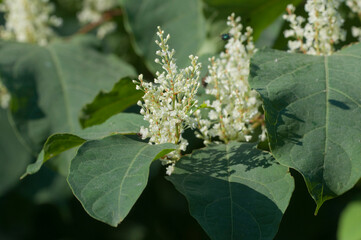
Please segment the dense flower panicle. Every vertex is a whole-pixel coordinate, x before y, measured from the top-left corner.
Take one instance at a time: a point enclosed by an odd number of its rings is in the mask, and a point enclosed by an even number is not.
[[[346,0],[346,5],[350,8],[353,13],[357,15],[361,22],[361,0]],[[358,41],[361,41],[361,27],[357,27],[353,26],[351,30],[352,30],[352,33],[353,37],[358,38]]]
[[[4,0],[0,6],[0,10],[5,13],[5,19],[6,21],[5,26],[0,28],[0,37],[7,40],[15,40],[21,42],[37,43],[40,45],[46,45],[55,34],[51,27],[59,27],[63,20],[55,16],[51,15],[55,7],[47,0]]]
[[[1,81],[0,82],[0,107],[5,109],[8,108],[10,100],[10,95],[9,93]]]
[[[78,17],[79,21],[83,24],[94,23],[100,21],[104,12],[116,7],[118,5],[118,1],[116,0],[84,0],[82,10],[79,12]],[[116,28],[116,23],[112,22],[108,22],[106,23],[101,25],[97,30],[97,36],[102,39],[105,35],[115,30]]]
[[[288,5],[287,10],[288,14],[284,15],[284,19],[290,23],[291,29],[285,31],[284,34],[286,38],[292,38],[295,39],[288,42],[289,51],[294,52],[300,51],[306,54],[317,55],[330,55],[334,50],[334,45],[346,39],[346,32],[341,28],[344,21],[338,11],[337,11],[340,4],[343,0],[307,0],[305,6],[305,10],[308,14],[307,20],[300,16],[294,15],[295,7],[292,5]]]
[[[225,46],[225,51],[220,54],[219,58],[214,57],[210,59],[211,65],[208,66],[209,74],[204,81],[207,82],[206,93],[214,96],[215,100],[205,102],[211,109],[208,114],[208,119],[202,118],[201,109],[196,111],[199,132],[198,137],[203,138],[208,145],[212,138],[218,137],[222,141],[227,142],[232,140],[241,141],[249,141],[255,128],[262,124],[263,132],[261,138],[265,139],[265,129],[263,125],[263,119],[259,109],[262,104],[257,93],[251,89],[248,82],[250,59],[253,54],[256,50],[253,41],[251,28],[247,26],[245,34],[241,32],[243,27],[240,23],[240,17],[235,18],[234,13],[228,18],[227,25],[231,28],[229,32],[230,38]]]
[[[191,116],[197,106],[197,102],[194,98],[200,85],[199,81],[200,70],[201,64],[197,62],[198,57],[190,55],[191,65],[183,69],[178,69],[174,57],[174,49],[170,50],[167,43],[170,37],[168,34],[164,39],[164,31],[159,28],[157,34],[160,40],[156,40],[157,45],[161,48],[155,53],[161,58],[154,61],[160,64],[163,70],[161,73],[157,71],[154,83],[143,81],[143,75],[139,75],[138,81],[134,80],[137,85],[137,89],[144,91],[143,102],[139,101],[138,105],[142,107],[141,112],[145,120],[149,122],[149,127],[142,127],[140,133],[143,139],[150,137],[149,142],[154,144],[169,143],[178,144],[179,149],[167,155],[165,162],[171,164],[167,170],[167,174],[171,174],[172,170],[174,166],[174,162],[180,158],[180,151],[185,150],[188,144],[187,140],[182,137],[184,130],[189,127],[194,128],[196,124]]]

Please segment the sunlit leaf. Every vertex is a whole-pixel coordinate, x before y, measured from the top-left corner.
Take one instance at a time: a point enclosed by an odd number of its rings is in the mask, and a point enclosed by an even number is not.
[[[126,216],[146,186],[148,179],[150,165],[154,158],[159,157],[159,152],[166,154],[174,150],[175,146],[171,144],[150,145],[150,144],[134,140],[122,135],[115,135],[99,140],[94,140],[84,143],[79,149],[76,157],[72,160],[68,180],[69,184],[75,195],[82,204],[88,214],[95,218],[112,226],[116,227]]]
[[[346,48],[341,51],[330,56],[315,56],[300,54],[294,54],[272,50],[260,50],[251,61],[251,75],[250,84],[261,94],[264,104],[265,113],[271,151],[277,161],[298,171],[303,175],[310,193],[317,203],[316,213],[324,201],[344,193],[355,185],[361,176],[361,129],[358,124],[361,117],[361,57],[361,45],[357,44]]]
[[[73,133],[59,133],[51,135],[47,140],[44,145],[42,150],[39,154],[36,162],[28,166],[25,173],[22,177],[23,178],[29,174],[33,174],[39,171],[41,167],[45,162],[61,153],[78,146],[89,140],[99,139],[110,135],[117,134],[134,134],[138,133],[141,126],[146,126],[149,124],[145,121],[144,121],[142,116],[138,114],[126,113],[120,113],[108,119],[107,121],[100,125],[93,126],[83,130],[79,130]]]
[[[200,150],[196,150],[192,155],[182,158],[176,165],[174,173],[168,178],[183,195],[187,198],[192,216],[196,218],[211,239],[223,240],[238,239],[272,239],[277,232],[280,221],[289,203],[294,187],[294,182],[288,171],[288,168],[277,164],[269,153],[258,150],[256,144],[250,143],[229,142],[231,143],[210,146]]]

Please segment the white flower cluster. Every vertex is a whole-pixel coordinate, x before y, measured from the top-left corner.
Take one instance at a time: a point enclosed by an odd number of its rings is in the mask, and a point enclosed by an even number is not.
[[[205,81],[207,85],[206,89],[206,93],[214,96],[215,100],[205,102],[211,109],[208,114],[208,119],[202,119],[201,108],[196,111],[199,132],[197,136],[204,139],[204,143],[208,144],[216,137],[227,143],[232,140],[241,141],[248,141],[252,138],[252,134],[257,127],[262,126],[261,140],[265,140],[265,128],[263,122],[263,117],[259,109],[262,103],[256,91],[251,90],[248,82],[250,59],[253,54],[256,50],[253,41],[251,28],[247,26],[246,32],[242,35],[242,24],[240,24],[240,17],[235,18],[233,13],[228,19],[227,24],[230,28],[229,34],[230,38],[225,46],[225,51],[220,54],[219,58],[214,57],[210,59],[211,63],[208,67],[210,75],[206,77]]]
[[[119,1],[115,0],[84,0],[83,3],[82,10],[79,12],[78,17],[79,21],[83,24],[95,23],[101,20],[104,12],[109,10],[117,6]],[[116,28],[116,23],[112,22],[105,22],[107,23],[101,25],[97,30],[97,37],[102,38],[107,34],[115,30]]]
[[[346,0],[346,5],[350,8],[352,12],[356,14],[361,21],[361,0]],[[358,27],[352,26],[352,33],[353,37],[358,38],[359,41],[361,41],[361,27]]]
[[[5,12],[5,21],[6,19],[5,27],[1,27],[0,32],[0,37],[7,40],[13,39],[20,42],[38,43],[40,45],[46,45],[50,39],[56,35],[51,28],[61,26],[62,20],[55,16],[51,15],[55,7],[47,0],[3,0],[0,6],[0,11]]]
[[[157,79],[154,79],[154,83],[143,81],[143,75],[139,75],[138,81],[134,80],[137,85],[137,89],[144,91],[143,102],[139,101],[138,105],[142,107],[141,112],[145,120],[149,122],[149,128],[142,127],[140,133],[143,139],[150,137],[149,143],[159,144],[164,143],[173,143],[179,146],[178,150],[168,154],[163,163],[170,164],[167,169],[167,174],[170,175],[174,169],[174,164],[180,157],[180,151],[185,150],[188,143],[181,135],[187,127],[194,128],[196,125],[191,117],[197,105],[197,101],[194,98],[200,85],[199,79],[201,63],[197,63],[198,57],[190,55],[191,65],[183,69],[178,69],[173,56],[175,52],[174,49],[170,50],[167,43],[170,37],[168,34],[164,39],[164,32],[159,26],[157,34],[161,41],[156,40],[157,45],[161,48],[156,53],[161,58],[154,61],[162,66],[163,73],[156,72]]]
[[[10,95],[9,93],[1,81],[0,82],[0,107],[5,109],[8,108],[10,100]]]
[[[291,29],[285,31],[284,34],[286,38],[291,37],[295,39],[288,42],[288,47],[291,52],[300,51],[306,54],[317,55],[330,55],[334,50],[334,45],[346,39],[346,32],[341,28],[344,21],[338,11],[339,5],[344,0],[307,0],[305,6],[305,10],[308,14],[307,22],[303,17],[294,15],[295,7],[292,5],[288,5],[287,10],[288,14],[284,15],[284,19],[290,23]]]
[[[361,14],[361,1],[359,0],[346,0],[346,5],[350,8],[352,12],[359,14]]]

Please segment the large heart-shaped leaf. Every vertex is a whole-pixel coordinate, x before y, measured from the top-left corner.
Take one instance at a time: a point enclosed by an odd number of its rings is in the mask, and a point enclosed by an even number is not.
[[[154,72],[158,67],[153,60],[157,57],[155,53],[159,48],[154,41],[159,38],[156,36],[157,26],[161,26],[165,31],[171,35],[169,42],[170,47],[176,49],[175,57],[181,68],[189,65],[189,60],[188,56],[191,54],[196,54],[204,42],[206,35],[205,21],[202,10],[202,4],[201,0],[170,0],[166,1],[162,0],[129,0],[124,3],[126,25],[127,31],[131,33],[134,38],[133,45],[136,51],[140,56],[144,56],[148,67]]]
[[[346,48],[341,51],[330,56],[314,56],[290,53],[272,50],[260,50],[251,61],[251,76],[250,83],[261,95],[264,102],[266,121],[271,151],[275,157],[280,163],[298,170],[304,177],[310,193],[317,203],[317,211],[324,201],[341,194],[353,187],[361,176],[361,130],[359,123],[361,116],[361,45],[357,44]]]
[[[128,113],[120,113],[108,119],[107,121],[100,125],[96,125],[83,130],[79,130],[74,133],[59,133],[51,135],[47,140],[44,145],[42,150],[39,154],[36,162],[28,166],[25,173],[22,177],[23,178],[28,175],[38,172],[43,164],[50,159],[68,150],[79,146],[85,142],[91,140],[103,138],[110,135],[117,134],[134,134],[138,133],[141,126],[147,126],[148,122],[144,121],[142,116],[138,114]]]
[[[247,143],[231,142],[227,144],[209,146],[181,159],[176,165],[174,173],[168,178],[188,200],[191,214],[195,217],[203,228],[212,239],[222,240],[241,239],[273,239],[276,233],[283,214],[289,203],[294,187],[293,179],[289,173],[287,168],[276,163],[270,154],[257,149],[255,143]]]
[[[83,144],[79,149],[76,157],[72,160],[68,180],[69,184],[72,189],[74,194],[79,200],[89,215],[114,227],[120,223],[128,213],[144,189],[148,180],[149,168],[152,161],[174,150],[175,146],[171,144],[150,145],[150,144],[134,140],[122,135],[115,135],[99,140],[89,141]]]
[[[56,42],[45,47],[30,44],[6,42],[0,42],[0,74],[12,97],[11,109],[16,126],[22,136],[35,152],[39,151],[44,140],[51,134],[57,132],[72,131],[81,129],[78,119],[79,113],[82,107],[93,99],[100,90],[109,90],[122,77],[136,74],[131,66],[113,56],[103,55],[91,49],[88,43],[82,45],[80,40],[75,38],[71,41]]]

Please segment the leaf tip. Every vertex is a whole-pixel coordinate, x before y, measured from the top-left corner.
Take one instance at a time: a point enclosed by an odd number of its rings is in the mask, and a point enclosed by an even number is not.
[[[162,150],[154,157],[153,161],[154,161],[166,155],[175,150],[177,149],[175,148],[167,148]]]
[[[323,192],[321,196],[322,197],[316,198],[314,198],[316,203],[316,208],[314,214],[314,216],[318,216],[317,215],[319,211],[319,210],[324,203],[325,202],[328,200],[329,200],[335,197],[336,196],[327,195],[323,195]]]
[[[317,216],[318,212],[321,207],[323,203],[317,203],[316,210],[315,208],[314,216]]]
[[[18,179],[23,180],[27,175],[28,177],[28,172],[26,172]]]
[[[120,220],[110,223],[109,225],[115,228],[116,228],[122,223],[123,219],[118,219]]]
[[[36,173],[40,168],[41,167],[37,168],[34,162],[33,164],[29,164],[26,169],[25,173],[20,177],[20,180],[22,180],[29,175]],[[35,166],[35,170],[34,168],[33,166]]]

